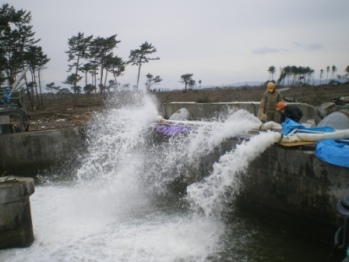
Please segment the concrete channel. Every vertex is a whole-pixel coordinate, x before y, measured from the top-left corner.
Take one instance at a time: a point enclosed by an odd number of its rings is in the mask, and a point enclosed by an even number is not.
[[[305,147],[288,148],[275,144],[269,148],[250,164],[247,172],[241,178],[242,186],[240,194],[236,199],[236,203],[243,208],[261,213],[266,217],[271,216],[277,219],[278,223],[290,223],[297,231],[332,244],[334,231],[340,225],[341,221],[336,209],[336,203],[343,195],[349,184],[349,169],[327,164],[316,158],[313,148]],[[1,176],[34,177],[40,171],[54,167],[65,161],[78,161],[79,152],[83,152],[86,146],[86,136],[84,127],[76,127],[36,132],[28,132],[0,135],[0,172]],[[207,174],[213,163],[223,154],[242,140],[238,138],[234,138],[225,140],[212,154],[202,161],[200,169],[197,174],[193,174],[196,180]],[[204,116],[217,114],[232,107],[232,104],[198,105],[188,103],[184,106],[198,118]],[[167,117],[183,107],[183,104],[174,103],[164,109],[164,116]],[[29,205],[24,203],[35,190],[27,189],[23,195],[23,201],[22,205],[26,205],[28,211]],[[257,105],[251,103],[243,105],[250,111],[254,113]],[[187,185],[180,182],[173,187],[177,190],[184,190]],[[317,113],[308,108],[308,115]],[[3,210],[4,205],[0,203],[0,215]],[[7,197],[0,195],[0,200]],[[29,181],[28,189],[33,183]],[[17,186],[19,182],[11,184]]]

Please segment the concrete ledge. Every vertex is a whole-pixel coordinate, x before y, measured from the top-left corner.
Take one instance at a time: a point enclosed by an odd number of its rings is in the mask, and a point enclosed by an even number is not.
[[[0,176],[4,174],[6,175],[27,176],[35,176],[40,170],[44,170],[51,167],[56,166],[64,161],[68,160],[72,161],[77,158],[77,154],[85,149],[85,131],[84,127],[72,127],[52,130],[32,132],[26,132],[0,135],[0,146],[1,150],[0,159]]]
[[[20,178],[16,177],[15,179],[0,182],[0,249],[15,247],[26,247],[31,245],[34,240],[34,237],[32,224],[30,204],[29,199],[30,195],[34,193],[34,182],[32,178]]]

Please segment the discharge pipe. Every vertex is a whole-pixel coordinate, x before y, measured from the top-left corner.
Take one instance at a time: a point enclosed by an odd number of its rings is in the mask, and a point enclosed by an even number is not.
[[[257,122],[255,126],[251,131],[269,131],[267,130],[278,131],[276,132],[275,133],[275,139],[274,137],[275,142],[280,142],[280,141],[282,137],[281,133],[280,133],[282,129],[281,125],[275,122],[271,121],[264,123],[261,122]],[[190,126],[211,126],[215,123],[211,122],[197,121],[169,120],[165,119],[161,116],[158,116],[158,122],[161,124],[181,125]]]
[[[202,125],[208,126],[213,125],[213,122],[198,121],[174,120],[168,120],[163,118],[162,116],[158,116],[158,122],[162,124],[182,125],[193,126],[204,126]],[[268,130],[281,131],[282,128],[281,125],[275,122],[271,121],[264,123],[261,122],[257,123],[256,123],[255,127],[251,130],[257,130],[264,131]]]
[[[290,143],[288,142],[296,142],[305,141],[314,142],[330,138],[335,139],[341,139],[348,138],[349,136],[349,129],[345,129],[347,130],[339,130],[334,132],[324,133],[300,133],[290,134],[286,136],[282,137],[282,138],[280,142]]]

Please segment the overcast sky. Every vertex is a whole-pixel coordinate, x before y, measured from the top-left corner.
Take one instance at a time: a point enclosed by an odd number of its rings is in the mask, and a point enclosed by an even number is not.
[[[289,65],[308,66],[315,70],[315,78],[319,78],[320,70],[333,65],[338,69],[337,74],[344,75],[345,69],[349,64],[349,35],[348,31],[349,21],[349,0],[92,0],[9,0],[8,3],[18,9],[23,9],[31,12],[33,29],[36,37],[41,39],[40,45],[51,60],[43,74],[43,78],[46,83],[52,82],[62,86],[67,76],[67,40],[79,32],[89,35],[107,37],[117,34],[118,48],[114,50],[114,54],[127,60],[132,49],[138,49],[140,45],[146,41],[157,48],[155,55],[161,58],[156,61],[151,61],[142,67],[140,82],[140,87],[144,88],[147,73],[160,76],[163,80],[157,87],[171,89],[183,88],[183,84],[179,82],[181,74],[192,73],[195,81],[201,80],[203,85],[226,85],[231,83],[249,81],[266,81],[270,77],[267,71],[270,66],[276,66],[275,78],[279,77],[279,68]],[[122,84],[136,84],[137,67],[129,65],[118,81]]]

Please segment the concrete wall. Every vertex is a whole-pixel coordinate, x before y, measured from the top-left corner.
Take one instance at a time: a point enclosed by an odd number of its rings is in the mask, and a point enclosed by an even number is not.
[[[76,158],[78,153],[83,151],[85,139],[84,127],[73,127],[71,128],[66,128],[53,130],[33,132],[25,132],[0,135],[0,175],[34,176],[40,171],[56,165],[70,159],[72,161]]]
[[[285,148],[277,145],[273,145],[258,158],[251,163],[247,174],[240,177],[243,184],[242,193],[248,194],[248,198],[255,201],[257,200],[265,206],[273,207],[285,212],[298,213],[305,216],[317,216],[317,220],[326,223],[335,225],[337,222],[333,215],[336,203],[343,194],[348,185],[349,169],[327,164],[321,161],[315,156],[314,151],[306,150]]]
[[[264,214],[268,213],[277,218],[280,223],[292,224],[298,232],[332,244],[335,230],[341,223],[339,214],[336,210],[336,204],[339,199],[343,197],[346,189],[349,185],[349,169],[328,164],[321,161],[316,157],[313,150],[286,148],[278,145],[274,145],[266,150],[263,154],[252,162],[249,167],[248,172],[240,177],[242,188],[239,196],[238,201],[242,207],[247,208],[257,209]]]
[[[34,238],[29,197],[34,193],[34,181],[30,178],[16,178],[12,177],[8,180],[0,180],[0,249],[15,247],[25,247],[29,246],[34,242]]]

